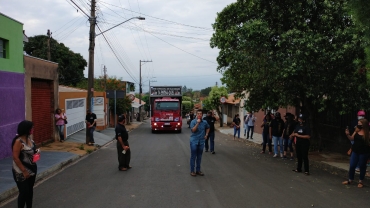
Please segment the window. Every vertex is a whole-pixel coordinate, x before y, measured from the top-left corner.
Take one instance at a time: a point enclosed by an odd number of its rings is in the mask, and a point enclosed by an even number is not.
[[[4,58],[8,57],[6,55],[6,45],[7,41],[3,39],[0,38],[0,58]]]
[[[179,102],[156,102],[155,105],[155,109],[160,110],[178,110],[179,108]]]

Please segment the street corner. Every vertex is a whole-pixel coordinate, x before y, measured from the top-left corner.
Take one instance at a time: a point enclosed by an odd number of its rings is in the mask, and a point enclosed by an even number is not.
[[[85,156],[83,155],[89,154],[99,149],[99,146],[84,144],[85,143],[67,142],[62,142],[64,143],[58,142],[54,142],[42,146],[40,147],[41,151],[49,151],[64,152],[68,152],[76,154],[80,156]]]
[[[131,123],[126,125],[126,127],[127,131],[131,132],[133,130],[139,127],[142,123],[143,122],[134,122],[136,123],[133,122]]]

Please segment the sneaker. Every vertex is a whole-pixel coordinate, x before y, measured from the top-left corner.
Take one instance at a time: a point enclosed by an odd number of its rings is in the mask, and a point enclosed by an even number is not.
[[[215,151],[212,151],[211,154],[215,154]]]
[[[263,154],[266,152],[264,151],[259,152],[262,154]]]
[[[355,169],[356,172],[360,172],[360,169],[358,168]]]
[[[276,155],[275,153],[273,157],[275,158],[278,157],[277,153]]]
[[[283,154],[281,153],[280,152],[280,157],[283,158]]]

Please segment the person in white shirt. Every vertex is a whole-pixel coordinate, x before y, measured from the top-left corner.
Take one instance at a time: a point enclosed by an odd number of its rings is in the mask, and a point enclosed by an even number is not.
[[[249,139],[249,133],[251,132],[250,136],[253,141],[253,139],[254,125],[256,120],[258,119],[254,116],[254,111],[250,112],[252,113],[249,113],[245,119],[245,123],[247,124],[247,139]]]

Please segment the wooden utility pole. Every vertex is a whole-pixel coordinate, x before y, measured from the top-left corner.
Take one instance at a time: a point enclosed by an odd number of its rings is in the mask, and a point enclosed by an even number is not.
[[[87,100],[87,109],[91,109],[91,113],[93,111],[91,102],[93,97],[94,87],[94,57],[95,37],[95,29],[96,21],[95,12],[96,2],[95,0],[91,0],[91,8],[89,20],[90,24],[89,41],[89,52],[88,73],[88,79]],[[89,142],[89,130],[90,129],[86,128],[86,144],[90,143]]]
[[[51,60],[51,48],[50,44],[51,40],[51,36],[52,34],[48,28],[47,33],[48,38],[47,43],[48,50],[47,53],[47,58],[50,62]]]
[[[141,102],[142,86],[142,81],[141,72],[141,68],[142,64],[141,63],[144,62],[142,63],[147,62],[153,62],[151,61],[142,61],[140,60],[140,76],[139,91],[139,105],[140,103],[139,110],[139,121],[142,121],[141,114],[141,108],[142,110]]]

